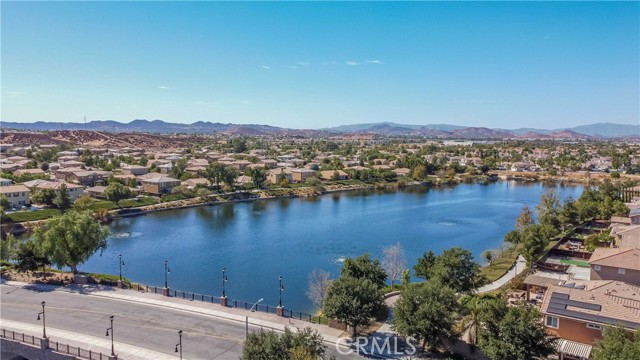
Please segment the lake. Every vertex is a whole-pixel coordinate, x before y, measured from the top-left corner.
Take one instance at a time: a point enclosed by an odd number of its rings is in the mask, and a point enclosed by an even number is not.
[[[227,296],[232,299],[254,302],[261,297],[267,305],[278,305],[278,275],[284,277],[283,305],[289,309],[312,313],[315,309],[305,295],[309,273],[315,268],[329,271],[333,278],[337,277],[343,258],[368,253],[375,257],[381,257],[383,248],[398,242],[403,246],[410,268],[425,251],[432,250],[437,253],[451,247],[458,246],[471,250],[478,261],[483,250],[501,247],[504,234],[514,228],[515,219],[524,205],[534,207],[548,185],[504,181],[486,185],[468,184],[440,188],[412,187],[393,192],[357,191],[327,194],[316,198],[288,198],[209,206],[153,213],[142,216],[117,219],[110,224],[111,235],[108,241],[108,248],[101,256],[97,254],[80,267],[80,271],[118,274],[118,254],[122,254],[125,264],[123,275],[134,281],[149,285],[164,286],[164,259],[169,261],[169,288],[220,296],[222,291],[222,266],[227,268]],[[577,199],[583,190],[578,186],[553,186],[564,198],[570,195]]]

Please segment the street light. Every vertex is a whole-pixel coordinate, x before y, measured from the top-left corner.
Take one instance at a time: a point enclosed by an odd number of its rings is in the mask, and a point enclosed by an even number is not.
[[[114,357],[115,357],[114,346],[114,334],[113,323],[114,317],[112,314],[110,317],[110,327],[106,329],[106,335],[104,336],[108,336],[111,335],[111,356]],[[111,330],[111,334],[110,332]]]
[[[164,288],[168,288],[168,273],[170,273],[171,272],[169,267],[168,265],[168,261],[166,260],[164,261],[165,279]]]
[[[175,351],[176,353],[179,352],[179,358],[182,360],[182,335],[183,331],[181,330],[180,329],[178,333],[179,337],[179,341],[176,345],[175,347]]]
[[[283,277],[281,276],[279,276],[279,307],[282,308],[282,292],[284,289],[284,287],[282,283]]]
[[[245,341],[248,337],[248,324],[249,314],[246,315],[246,319],[245,326],[246,324]],[[254,309],[259,303],[263,301],[263,298],[261,298],[252,306],[249,312],[249,313],[254,311]]]
[[[39,312],[37,316],[37,320],[40,320],[42,314],[43,332],[43,338],[46,338],[46,332],[45,313],[45,301],[43,301],[41,302],[42,308],[42,312]]]
[[[224,266],[222,269],[222,297],[226,297],[225,284],[227,281],[228,280],[226,275],[225,273],[226,269]]]
[[[125,265],[122,259],[122,255],[120,254],[118,255],[119,259],[119,278],[121,282],[123,281],[122,272],[122,267]]]

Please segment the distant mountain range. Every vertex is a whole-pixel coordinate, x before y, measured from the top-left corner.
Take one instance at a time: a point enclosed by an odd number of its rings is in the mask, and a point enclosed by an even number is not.
[[[42,122],[27,123],[7,122],[3,121],[0,125],[2,129],[49,131],[54,130],[88,130],[108,132],[182,133],[222,133],[230,135],[304,135],[309,136],[349,134],[374,134],[392,136],[421,136],[437,138],[458,139],[492,139],[515,138],[540,139],[584,139],[594,137],[640,137],[640,125],[631,125],[608,123],[602,123],[550,130],[546,129],[525,128],[513,129],[491,129],[484,127],[468,127],[445,124],[411,125],[388,122],[345,125],[317,130],[291,129],[255,124],[228,124],[199,121],[191,124],[170,123],[160,120],[139,120],[123,123],[112,120],[98,120],[82,123]]]

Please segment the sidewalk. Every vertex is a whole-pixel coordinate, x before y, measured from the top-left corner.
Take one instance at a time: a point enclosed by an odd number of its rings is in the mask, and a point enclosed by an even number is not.
[[[344,332],[342,330],[334,329],[327,326],[290,318],[279,317],[273,314],[258,312],[250,312],[244,309],[226,307],[216,304],[171,297],[167,297],[157,294],[101,286],[81,285],[62,287],[47,285],[29,284],[11,281],[5,281],[5,285],[20,286],[28,286],[32,288],[81,294],[86,296],[107,298],[119,301],[135,303],[161,307],[213,317],[224,320],[244,324],[248,314],[250,326],[282,332],[287,328],[294,330],[309,327],[318,331],[327,343],[335,344]]]
[[[495,281],[479,288],[477,292],[479,294],[493,291],[500,288],[510,281],[515,277],[527,269],[526,261],[522,255],[519,255],[516,261],[514,266],[504,275]]]
[[[48,326],[46,331],[50,341],[50,347],[55,348],[54,342],[80,348],[105,355],[111,354],[111,342],[107,339],[77,333],[55,328]],[[114,347],[118,356],[124,359],[133,360],[160,359],[172,359],[176,358],[175,356],[128,344],[114,341]],[[0,319],[0,327],[18,332],[37,336],[42,334],[42,327],[39,325],[35,325],[3,319]]]

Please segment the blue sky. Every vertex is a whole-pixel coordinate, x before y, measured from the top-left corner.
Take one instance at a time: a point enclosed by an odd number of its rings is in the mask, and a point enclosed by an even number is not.
[[[112,2],[1,2],[1,71],[2,121],[58,121],[81,122],[83,118],[129,122],[134,119],[156,119],[186,123],[201,121],[266,124],[298,128],[317,128],[356,123],[389,121],[413,124],[447,123],[466,126],[559,128],[598,122],[637,124],[640,118],[640,2],[376,2],[324,3]]]

